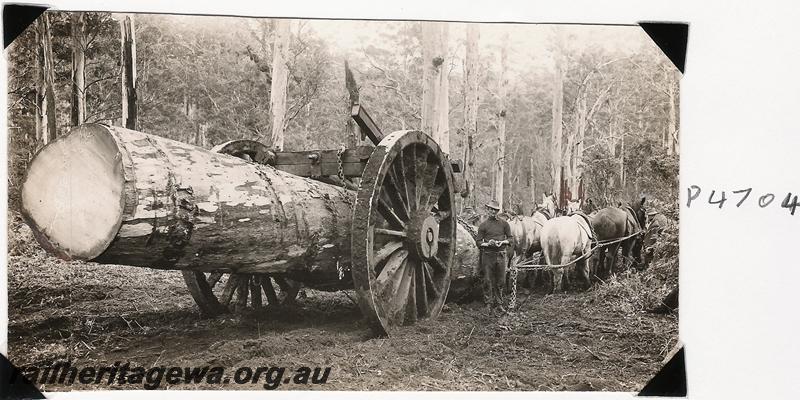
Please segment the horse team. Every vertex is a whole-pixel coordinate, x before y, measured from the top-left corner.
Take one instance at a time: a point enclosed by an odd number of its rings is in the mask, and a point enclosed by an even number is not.
[[[558,216],[553,195],[544,197],[531,216],[509,216],[507,220],[514,240],[511,247],[510,265],[518,265],[521,261],[529,259],[540,251],[539,264],[547,264],[550,268],[533,270],[525,273],[523,279],[531,288],[539,281],[550,287],[552,292],[562,291],[564,284],[564,278],[573,266],[579,285],[587,290],[594,280],[604,280],[617,271],[617,260],[621,249],[623,264],[641,270],[645,269],[652,258],[652,251],[646,251],[647,256],[643,257],[642,250],[644,246],[652,247],[654,239],[648,230],[648,220],[644,197],[627,205],[620,204],[616,207],[608,207],[588,213],[581,211],[581,201],[568,202],[567,211]]]

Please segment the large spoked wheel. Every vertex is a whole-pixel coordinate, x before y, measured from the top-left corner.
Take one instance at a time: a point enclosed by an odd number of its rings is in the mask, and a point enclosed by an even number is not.
[[[285,278],[279,275],[259,274],[242,274],[215,272],[209,273],[190,271],[182,271],[184,279],[191,295],[200,309],[201,313],[211,317],[234,311],[240,311],[249,306],[256,310],[263,306],[262,290],[268,305],[273,306],[292,304],[296,298],[301,287],[300,283]],[[215,146],[212,151],[233,156],[248,161],[263,164],[267,163],[274,155],[267,146],[259,142],[250,140],[234,140]]]
[[[450,272],[455,253],[456,219],[454,208],[453,172],[448,159],[432,138],[419,131],[399,131],[385,137],[373,152],[363,173],[354,208],[351,249],[352,253],[352,273],[360,307],[374,331],[380,335],[388,335],[394,327],[412,324],[421,319],[437,317],[443,307],[450,283]]]
[[[248,307],[259,310],[263,304],[262,290],[266,298],[266,303],[271,306],[277,306],[291,304],[295,299],[300,288],[299,284],[282,277],[262,274],[236,274],[217,272],[209,273],[190,271],[182,271],[184,279],[191,295],[200,309],[202,314],[212,317],[233,311],[241,311]]]

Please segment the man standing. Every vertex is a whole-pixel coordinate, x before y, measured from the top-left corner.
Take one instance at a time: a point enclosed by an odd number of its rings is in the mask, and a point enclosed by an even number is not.
[[[481,264],[484,276],[483,287],[484,302],[494,310],[499,305],[502,309],[504,298],[506,267],[507,261],[505,248],[510,243],[511,233],[509,223],[497,217],[499,210],[499,204],[495,199],[486,205],[489,218],[478,227],[477,240],[481,249]]]

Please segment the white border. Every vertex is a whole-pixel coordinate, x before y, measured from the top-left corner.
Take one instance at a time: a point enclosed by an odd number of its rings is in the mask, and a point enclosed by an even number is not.
[[[795,24],[800,18],[800,8],[788,1],[757,2],[677,1],[667,2],[617,1],[612,3],[592,1],[498,1],[467,4],[450,0],[441,2],[414,0],[388,3],[360,0],[329,2],[292,1],[253,3],[237,1],[214,2],[210,1],[73,1],[61,0],[50,3],[58,9],[190,13],[287,17],[398,19],[437,19],[455,21],[569,22],[581,23],[635,23],[639,21],[678,21],[690,23],[687,71],[681,85],[681,212],[681,301],[680,336],[686,347],[689,394],[690,398],[797,398],[800,390],[794,385],[800,372],[800,346],[795,338],[800,322],[796,292],[800,277],[800,261],[797,257],[800,232],[800,215],[793,217],[778,207],[759,209],[751,203],[738,209],[729,204],[722,210],[702,205],[685,208],[685,189],[690,185],[728,191],[752,187],[758,192],[773,191],[779,199],[788,191],[800,192],[800,167],[794,157],[800,148],[797,116],[800,109],[800,32]],[[627,393],[457,393],[463,397],[564,398],[580,397],[629,398]],[[318,397],[316,392],[235,392],[237,397],[275,396],[301,398]],[[223,393],[207,392],[147,392],[147,396],[215,398]],[[54,398],[108,398],[108,392],[73,392],[69,394],[48,394]],[[337,392],[330,395],[340,398],[373,398],[376,392]],[[143,392],[114,392],[113,398],[140,398]],[[403,398],[409,394],[381,392],[380,397]],[[8,321],[0,314],[0,328],[5,336]],[[7,155],[6,141],[1,141],[0,154]],[[440,394],[418,393],[413,396],[444,396]],[[6,294],[5,273],[0,283]],[[4,104],[2,124],[6,125]],[[6,173],[6,161],[0,168]],[[7,343],[4,335],[0,347]]]

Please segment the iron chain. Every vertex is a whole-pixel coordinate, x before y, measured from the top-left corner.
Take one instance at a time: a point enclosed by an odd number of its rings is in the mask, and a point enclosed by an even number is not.
[[[338,167],[337,171],[338,177],[344,185],[345,179],[343,169],[343,161],[342,156],[344,152],[347,149],[342,145],[341,145],[337,152],[337,159]]]
[[[517,290],[517,279],[518,271],[516,267],[512,267],[510,273],[512,290],[511,288],[511,295],[509,303],[509,310],[513,310],[516,306]]]

